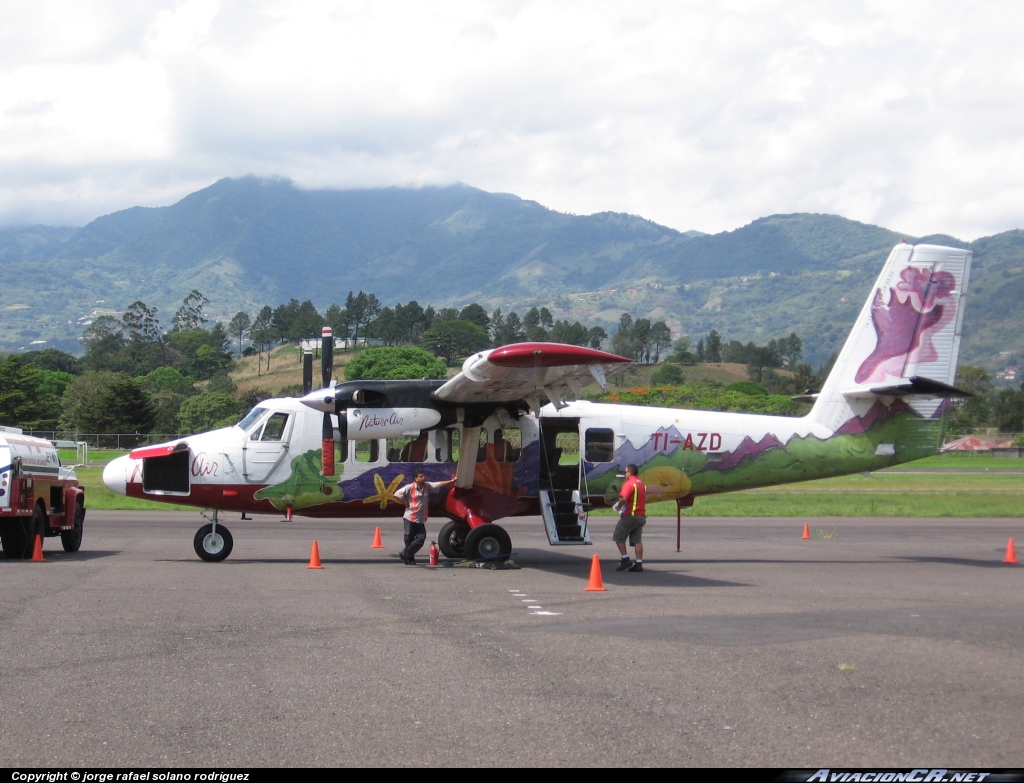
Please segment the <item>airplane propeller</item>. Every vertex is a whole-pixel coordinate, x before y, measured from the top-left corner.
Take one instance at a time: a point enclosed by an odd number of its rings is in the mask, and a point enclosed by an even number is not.
[[[324,412],[322,428],[322,475],[326,477],[335,475],[335,462],[334,431],[330,412]],[[322,328],[321,359],[322,383],[325,389],[331,387],[333,368],[333,329],[326,326]],[[312,347],[305,347],[303,358],[303,392],[304,396],[311,392],[313,380],[312,357]]]
[[[334,432],[330,413],[325,412],[323,416],[322,437],[322,472],[325,477],[335,475],[335,463]],[[322,330],[322,341],[321,352],[323,389],[331,386],[333,366],[333,329],[326,325]]]

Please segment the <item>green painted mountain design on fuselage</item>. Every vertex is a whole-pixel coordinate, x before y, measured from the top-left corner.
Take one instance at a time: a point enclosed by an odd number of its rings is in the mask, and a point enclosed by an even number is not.
[[[341,500],[344,496],[341,487],[336,484],[338,477],[332,477],[328,481],[321,475],[322,463],[322,453],[318,450],[310,450],[290,461],[291,474],[285,481],[259,490],[252,496],[257,500],[267,499],[277,510],[284,510],[288,507],[297,510]],[[338,463],[337,469],[342,472],[343,466]]]
[[[842,432],[825,439],[814,436],[793,436],[784,444],[770,434],[757,443],[748,437],[735,452],[723,454],[720,459],[709,459],[705,452],[678,447],[672,452],[660,454],[643,462],[625,451],[638,451],[627,446],[618,450],[618,463],[636,461],[643,476],[680,474],[657,499],[671,499],[688,495],[699,495],[811,480],[876,470],[935,454],[942,443],[948,413],[934,419],[924,419],[900,402],[892,407],[872,410],[873,421],[861,431]],[[602,495],[611,503],[621,482],[614,469],[587,478],[590,495]],[[896,453],[877,453],[881,444],[894,444]]]

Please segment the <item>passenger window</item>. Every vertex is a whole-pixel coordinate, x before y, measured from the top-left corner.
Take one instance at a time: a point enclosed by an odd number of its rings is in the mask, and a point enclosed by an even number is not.
[[[380,441],[375,440],[369,441],[355,441],[355,461],[359,462],[374,463],[379,461],[380,455]]]
[[[429,450],[428,433],[423,432],[416,438],[407,437],[389,438],[387,442],[387,459],[392,462],[426,462]]]
[[[288,418],[288,414],[284,413],[273,413],[264,426],[260,441],[281,441]]]
[[[522,443],[522,431],[517,428],[495,429],[493,443],[495,460],[501,462],[515,462],[521,453]]]
[[[457,462],[459,457],[459,447],[461,434],[459,430],[452,428],[436,432],[436,443],[437,447],[435,453],[437,462]]]
[[[605,463],[614,461],[614,434],[611,429],[603,428],[586,429],[586,447],[585,460],[594,463]]]

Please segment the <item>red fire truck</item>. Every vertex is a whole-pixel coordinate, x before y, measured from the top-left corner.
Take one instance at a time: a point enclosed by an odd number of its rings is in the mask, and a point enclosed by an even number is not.
[[[36,537],[60,536],[64,551],[75,552],[81,547],[85,513],[85,495],[72,468],[62,467],[55,447],[49,441],[25,435],[16,428],[0,427],[0,539],[5,557],[13,559],[24,559],[32,556]]]

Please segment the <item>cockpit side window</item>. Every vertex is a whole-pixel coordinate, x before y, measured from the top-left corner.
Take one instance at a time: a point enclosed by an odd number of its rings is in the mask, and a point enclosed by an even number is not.
[[[263,441],[281,441],[288,419],[288,413],[277,412],[271,415],[264,426],[260,440]]]
[[[247,430],[252,425],[268,410],[262,407],[256,406],[246,416],[235,425],[239,427],[243,430]]]

